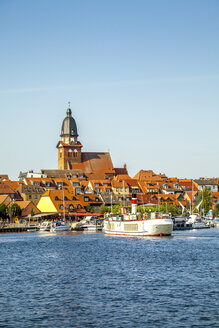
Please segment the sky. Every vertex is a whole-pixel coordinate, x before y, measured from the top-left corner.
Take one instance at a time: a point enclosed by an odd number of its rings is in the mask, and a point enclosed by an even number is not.
[[[0,162],[0,174],[8,174],[11,179],[17,179],[20,171],[47,169],[57,169],[58,165],[56,146],[60,138],[61,126],[70,100],[72,113],[77,124],[79,139],[83,145],[83,150],[92,152],[109,151],[115,167],[121,167],[126,163],[129,174],[133,177],[139,170],[143,169],[181,178],[219,177],[219,0],[186,0],[182,1],[160,0],[91,0],[0,0],[0,145],[1,149]]]

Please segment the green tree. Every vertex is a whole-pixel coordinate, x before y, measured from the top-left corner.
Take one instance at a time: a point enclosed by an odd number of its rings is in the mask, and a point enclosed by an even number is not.
[[[100,207],[100,214],[104,214],[108,212],[110,212],[109,206],[108,208],[106,205],[102,204]]]
[[[122,205],[120,204],[116,204],[118,205],[113,205],[112,210],[113,213],[115,214],[119,213],[119,210]]]
[[[1,217],[4,222],[8,217],[8,210],[7,206],[3,203],[1,203],[0,206],[0,219]]]
[[[214,211],[215,216],[218,217],[219,217],[219,204],[218,202],[215,206]]]
[[[8,208],[9,216],[14,218],[14,217],[18,216],[18,217],[20,216],[22,211],[19,205],[15,203],[13,204]]]
[[[212,207],[212,199],[211,192],[206,188],[204,188],[203,191],[200,192],[199,197],[199,203],[202,200],[201,208],[204,210],[203,212],[205,216],[206,214]]]
[[[91,205],[87,205],[86,204],[85,209],[88,213],[93,213],[94,211],[93,207]]]

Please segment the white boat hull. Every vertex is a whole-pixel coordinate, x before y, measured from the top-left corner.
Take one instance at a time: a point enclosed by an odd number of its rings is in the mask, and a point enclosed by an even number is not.
[[[57,232],[68,231],[72,228],[71,227],[70,225],[62,225],[60,226],[52,227],[50,231],[53,232]]]
[[[122,221],[110,220],[110,219],[104,221],[104,232],[107,234],[113,235],[134,236],[170,236],[172,233],[173,227],[173,223],[171,219],[151,219],[135,221],[129,220]]]

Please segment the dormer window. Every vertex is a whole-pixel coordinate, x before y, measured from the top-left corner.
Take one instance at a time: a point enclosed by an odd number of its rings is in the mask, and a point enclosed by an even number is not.
[[[85,202],[88,202],[89,201],[89,197],[85,196],[84,199]]]
[[[99,187],[100,184],[98,183],[94,183],[95,188],[96,187]]]

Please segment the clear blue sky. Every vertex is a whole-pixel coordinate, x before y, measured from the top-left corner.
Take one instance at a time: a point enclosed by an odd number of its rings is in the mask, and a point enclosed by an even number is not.
[[[112,0],[108,1],[86,0],[18,0],[0,0],[0,110],[1,114],[0,127],[1,154],[0,173],[8,173],[12,179],[17,178],[19,172],[31,169],[38,171],[42,168],[57,168],[57,154],[56,145],[59,139],[61,125],[66,113],[67,102],[71,101],[72,112],[78,127],[79,139],[84,146],[83,151],[110,151],[114,166],[119,167],[126,163],[131,177],[141,169],[152,169],[156,172],[179,177],[219,176],[219,0],[190,0],[186,1],[152,0]]]

